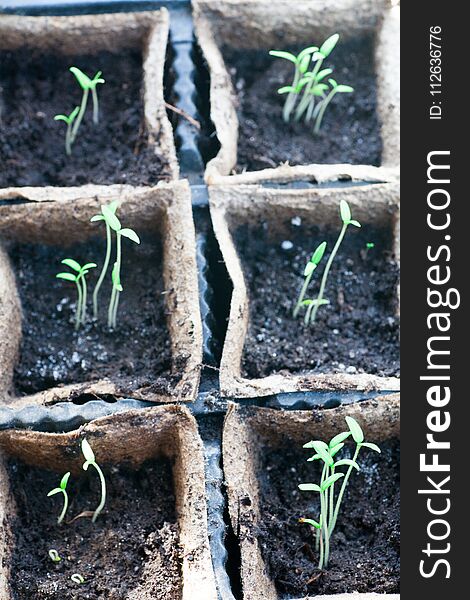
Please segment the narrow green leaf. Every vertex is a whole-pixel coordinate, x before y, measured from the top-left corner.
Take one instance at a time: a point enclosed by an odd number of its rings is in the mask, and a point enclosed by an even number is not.
[[[61,115],[56,115],[54,116],[54,120],[59,121],[63,121],[68,124],[70,120],[69,119],[66,115],[59,114]]]
[[[304,518],[300,518],[299,521],[300,523],[304,523],[312,526],[317,529],[321,529],[321,524],[316,521],[312,519]]]
[[[323,305],[327,305],[330,303],[329,300],[325,299],[314,299],[316,300],[312,300],[312,304],[321,306]]]
[[[314,301],[310,299],[306,299],[301,302],[302,307],[303,306],[308,306],[312,304],[313,302]]]
[[[342,459],[335,463],[335,468],[341,466],[350,466],[354,467],[358,472],[360,469],[359,465],[355,461],[348,459]]]
[[[305,55],[298,63],[298,69],[301,74],[305,74],[309,66],[311,58],[309,55]]]
[[[344,223],[349,223],[351,219],[351,213],[350,208],[348,204],[345,200],[341,200],[340,203],[340,212],[341,218]]]
[[[328,57],[329,55],[335,47],[339,39],[339,34],[336,33],[331,36],[321,45],[320,50],[324,57]]]
[[[117,200],[111,202],[107,205],[110,210],[115,214],[116,214],[117,209],[119,206],[119,201]]]
[[[349,225],[352,225],[359,228],[361,227],[361,225],[358,221],[354,220],[350,220],[349,223]]]
[[[323,461],[329,466],[330,466],[334,463],[333,459],[330,454],[327,445],[322,442],[321,442],[316,441],[312,442],[313,447],[317,454],[319,454]]]
[[[316,77],[316,81],[319,82],[323,79],[328,75],[329,75],[334,71],[330,68],[326,68],[318,72],[318,73]]]
[[[62,493],[62,489],[60,488],[54,488],[54,489],[48,492],[47,497],[50,497],[59,493]]]
[[[304,484],[299,484],[298,486],[301,491],[314,491],[321,492],[321,489],[319,485],[312,483],[306,483]]]
[[[277,91],[278,94],[293,93],[294,93],[298,90],[292,86],[286,86],[279,88]]]
[[[76,276],[71,273],[66,272],[62,272],[57,274],[56,277],[57,278],[69,281],[74,282],[77,280],[77,276]]]
[[[96,268],[97,266],[97,264],[95,263],[86,263],[82,268],[82,270],[84,270],[86,269],[87,271],[92,268]]]
[[[304,277],[306,277],[313,273],[317,266],[318,265],[311,263],[313,262],[309,262],[306,266],[304,272]]]
[[[325,479],[325,480],[321,486],[321,492],[325,491],[339,479],[343,477],[344,477],[344,473],[336,473]]]
[[[72,259],[68,258],[61,260],[62,265],[63,264],[78,272],[80,271],[82,267],[81,266],[78,262]]]
[[[339,85],[335,88],[338,93],[350,93],[354,91],[354,88],[350,86],[344,85]]]
[[[77,116],[79,112],[80,109],[79,106],[76,106],[72,112],[70,113],[69,118],[70,122],[73,122]]]
[[[63,490],[65,490],[71,473],[70,472],[66,472],[68,473],[65,473],[61,480],[60,484],[60,488]]]
[[[320,96],[324,95],[324,92],[328,89],[327,85],[323,83],[319,83],[312,88],[311,93],[312,94],[316,96]]]
[[[351,435],[351,431],[346,431],[348,432],[343,432],[333,437],[329,443],[329,447],[330,449],[336,446],[342,442],[346,439]]]
[[[364,439],[364,435],[360,426],[356,420],[353,417],[347,416],[346,421],[353,437],[354,441],[358,444],[362,443]]]
[[[328,80],[333,89],[335,89],[338,85],[336,81],[337,80],[335,80],[331,78]]]
[[[105,220],[104,216],[102,215],[94,215],[90,220],[91,222],[95,222]]]
[[[318,454],[316,454],[306,460],[309,462],[315,461],[321,459],[321,456]]]
[[[323,53],[322,53],[320,49],[319,51],[315,52],[312,56],[312,60],[316,61],[316,60],[320,59],[324,59],[325,57]]]
[[[343,448],[345,444],[342,442],[332,448],[330,451],[331,456],[333,457]]]
[[[375,451],[379,453],[381,453],[381,451],[379,447],[376,444],[372,443],[364,442],[360,444],[362,446],[360,447],[365,447]]]
[[[318,51],[318,47],[316,46],[311,46],[304,49],[298,54],[297,59],[298,62],[303,61],[304,57],[314,53],[314,52]]]
[[[135,233],[135,231],[129,228],[122,228],[119,233],[123,236],[129,239],[137,244],[140,244],[140,240],[139,236]]]
[[[89,89],[91,89],[92,86],[92,82],[90,78],[78,68],[73,66],[69,68],[69,71],[73,73],[77,80],[79,84],[84,90]]]
[[[121,224],[119,220],[116,216],[113,210],[106,205],[102,205],[101,210],[104,217],[109,226],[116,232],[121,231]]]
[[[295,65],[297,62],[297,57],[289,52],[273,50],[270,50],[269,53],[270,55],[278,58],[282,58],[290,61],[294,63]]]
[[[322,446],[326,449],[328,450],[328,447],[324,442],[320,441],[312,440],[303,445],[303,448],[313,448],[315,447],[314,444]]]
[[[82,441],[81,445],[81,449],[86,461],[91,463],[95,462],[95,456],[93,451],[90,445],[86,439],[85,437]]]
[[[315,264],[313,265],[318,265],[323,257],[324,254],[327,246],[327,242],[324,241],[317,247],[312,256],[309,262]]]

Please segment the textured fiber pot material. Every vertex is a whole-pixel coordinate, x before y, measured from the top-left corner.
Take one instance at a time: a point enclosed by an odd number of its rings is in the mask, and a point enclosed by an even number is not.
[[[180,531],[180,543],[183,549],[182,576],[183,600],[216,600],[217,597],[208,541],[204,475],[204,463],[202,443],[198,434],[196,421],[184,407],[168,406],[128,412],[95,420],[77,430],[68,433],[58,434],[18,430],[0,431],[0,515],[3,523],[15,511],[4,462],[10,458],[15,458],[35,467],[51,469],[60,473],[69,470],[74,473],[80,473],[83,460],[80,450],[80,440],[86,437],[102,464],[124,465],[137,469],[144,461],[161,456],[170,457],[174,463],[173,472],[177,518]],[[8,574],[6,565],[11,548],[7,544],[9,534],[4,527],[0,529],[0,554],[2,561],[0,576],[0,595],[3,600],[12,599],[12,592],[8,584]]]
[[[202,355],[202,327],[200,318],[195,250],[195,236],[189,187],[186,180],[172,183],[163,183],[154,188],[135,188],[123,186],[110,186],[97,189],[93,186],[66,189],[66,194],[57,188],[30,188],[31,193],[26,202],[0,207],[0,249],[2,240],[46,244],[68,245],[97,236],[97,230],[90,221],[90,217],[99,212],[101,203],[120,200],[119,214],[128,225],[141,233],[156,234],[163,242],[163,277],[167,292],[165,296],[169,314],[167,324],[171,341],[172,363],[177,366],[179,358],[186,357],[186,364],[170,396],[137,390],[130,395],[136,398],[159,402],[195,400],[198,388]],[[0,359],[1,363],[0,390],[0,402],[8,402],[18,406],[34,403],[48,404],[66,400],[71,394],[122,395],[114,382],[107,380],[56,387],[30,396],[15,399],[12,389],[13,370],[21,337],[20,308],[12,271],[5,250],[0,250]],[[47,190],[47,201],[37,201],[36,196]]]
[[[344,418],[349,415],[359,420],[366,437],[379,443],[387,439],[399,437],[400,419],[398,393],[362,402],[346,405],[333,409],[287,412],[255,407],[243,407],[230,403],[225,421],[223,435],[223,459],[227,488],[230,516],[234,532],[238,532],[241,556],[241,573],[244,598],[252,600],[277,600],[278,596],[273,582],[268,575],[256,536],[249,534],[247,524],[256,525],[260,517],[260,495],[257,473],[260,454],[268,447],[274,447],[287,442],[301,446],[308,439],[329,439],[344,427]],[[326,598],[367,600],[378,597],[374,594],[356,594],[317,596]],[[398,598],[398,595],[380,595],[381,598]]]
[[[338,224],[338,206],[341,199],[348,202],[354,215],[360,222],[389,227],[393,229],[395,258],[399,259],[399,187],[397,183],[371,185],[331,189],[288,190],[250,185],[232,186],[213,186],[209,188],[210,208],[214,229],[233,287],[229,319],[220,368],[220,386],[222,394],[231,397],[256,397],[285,392],[321,390],[383,390],[394,391],[399,389],[399,379],[390,377],[382,377],[366,374],[340,374],[288,375],[275,374],[259,379],[245,379],[240,372],[244,345],[249,322],[249,297],[240,261],[232,236],[234,229],[243,223],[259,223],[265,219],[273,229],[285,219],[298,216],[306,223]]]
[[[289,174],[289,169],[295,168],[286,166],[255,173],[245,173],[234,178],[229,176],[237,161],[238,120],[236,110],[237,98],[221,52],[222,46],[256,49],[285,48],[291,44],[308,46],[316,39],[323,39],[335,31],[341,31],[344,39],[356,37],[373,32],[376,38],[375,49],[376,75],[378,94],[378,110],[383,148],[381,168],[370,167],[358,169],[351,165],[339,165],[327,166],[326,172],[314,165],[320,177],[346,175],[356,179],[360,172],[365,181],[377,178],[382,181],[387,181],[391,175],[389,168],[396,174],[399,163],[399,49],[399,7],[390,7],[388,0],[341,0],[332,4],[326,0],[303,1],[294,3],[284,0],[274,3],[268,0],[254,0],[242,2],[231,0],[195,0],[194,5],[196,35],[210,71],[211,116],[220,144],[220,149],[216,157],[209,162],[206,169],[205,178],[207,183],[248,183],[253,180],[267,179],[270,172],[273,178],[295,178],[294,173]]]
[[[143,53],[143,91],[145,124],[149,133],[149,144],[155,146],[158,138],[158,151],[168,162],[174,178],[178,178],[178,168],[171,124],[167,118],[163,90],[163,80],[169,29],[169,12],[163,8],[161,10],[136,13],[119,13],[92,15],[53,17],[30,17],[10,15],[0,15],[0,50],[14,50],[27,47],[74,56],[78,53],[93,54],[102,51],[117,52],[124,49],[138,49]],[[12,188],[14,196],[19,194],[17,188]]]

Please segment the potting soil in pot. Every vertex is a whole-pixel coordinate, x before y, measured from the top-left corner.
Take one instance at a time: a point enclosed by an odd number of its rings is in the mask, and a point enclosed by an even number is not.
[[[14,381],[16,392],[21,395],[30,394],[63,384],[86,382],[107,378],[116,384],[123,394],[140,388],[143,393],[170,393],[179,376],[171,374],[171,343],[166,323],[167,313],[162,268],[162,250],[158,240],[143,237],[140,246],[123,239],[123,261],[120,279],[124,289],[120,296],[116,330],[110,331],[107,325],[107,315],[111,289],[110,268],[99,294],[99,320],[94,323],[91,296],[105,256],[105,241],[97,240],[66,248],[37,245],[17,245],[10,251],[23,308],[22,340],[19,360],[16,367]],[[87,275],[89,301],[87,310],[89,318],[86,325],[75,331],[74,326],[76,299],[75,284],[55,278],[57,272],[70,270],[59,262],[66,257],[72,257],[81,264],[95,260],[99,266]],[[177,361],[182,370],[185,360],[183,356]]]
[[[155,146],[149,146],[144,120],[142,77],[142,58],[139,52],[123,51],[118,54],[103,52],[93,55],[67,57],[23,50],[0,53],[0,165],[0,187],[17,186],[78,186],[86,183],[147,185],[171,178],[166,158],[159,153],[157,138]],[[92,99],[90,93],[87,111],[81,125],[70,158],[66,155],[64,147],[66,123],[53,120],[56,114],[68,114],[81,103],[82,91],[73,74],[68,69],[75,65],[92,78],[99,69],[106,83],[97,85],[99,104],[99,125],[92,122]]]
[[[335,70],[330,76],[340,83],[354,87],[354,93],[338,93],[327,108],[319,134],[313,135],[313,122],[305,123],[305,117],[298,122],[291,118],[288,124],[283,121],[282,110],[286,96],[278,94],[277,89],[292,83],[295,68],[290,61],[272,57],[268,54],[269,48],[264,51],[234,51],[227,48],[224,52],[238,97],[239,138],[237,171],[266,169],[276,167],[285,162],[291,165],[302,165],[316,163],[343,163],[380,165],[382,145],[377,114],[377,100],[374,62],[373,39],[369,37],[345,42],[340,39],[338,44],[321,67]],[[297,52],[302,49],[287,48],[291,52]]]
[[[165,458],[145,463],[138,471],[103,465],[107,486],[107,500],[104,510],[93,525],[88,515],[68,522],[84,511],[94,511],[100,500],[100,486],[99,479],[93,468],[79,478],[71,476],[67,488],[70,498],[70,505],[64,524],[57,525],[57,519],[62,507],[61,495],[47,497],[47,492],[58,485],[62,474],[31,468],[15,462],[10,463],[8,469],[18,514],[9,521],[14,536],[11,542],[12,554],[9,562],[11,587],[13,600],[77,600],[81,599],[142,600],[157,598],[164,600],[181,600],[182,590],[180,567],[182,558],[175,512],[175,502],[170,463]],[[54,563],[48,555],[50,549],[55,549],[62,559]],[[80,574],[84,580],[83,584],[73,582],[70,577],[75,573]]]
[[[359,454],[360,473],[353,472],[344,498],[334,534],[331,539],[329,567],[321,572],[318,568],[318,553],[315,548],[315,534],[310,526],[298,522],[301,517],[319,519],[318,493],[300,491],[297,484],[320,481],[319,461],[305,462],[313,451],[294,447],[288,439],[282,448],[274,450],[264,447],[260,474],[261,490],[259,527],[253,532],[258,538],[264,561],[282,599],[320,594],[328,595],[351,592],[399,593],[400,502],[399,497],[399,444],[397,440],[379,444],[383,454],[363,449]]]
[[[341,228],[339,216],[337,229],[322,230],[317,227],[302,226],[298,218],[294,216],[283,235],[271,233],[267,223],[256,228],[241,226],[236,230],[234,236],[248,288],[250,316],[242,363],[243,375],[250,378],[257,378],[284,371],[307,374],[332,372],[365,373],[387,376],[399,375],[399,320],[396,316],[398,273],[398,267],[392,255],[392,232],[386,229],[377,229],[364,223],[361,229],[350,226],[331,268],[325,290],[325,297],[331,304],[319,308],[314,326],[306,326],[303,320],[305,309],[295,319],[292,313],[304,280],[304,269],[317,246],[323,241],[327,241],[327,250],[311,281],[306,298],[316,299],[325,265]],[[374,242],[374,248],[367,250],[367,242]]]

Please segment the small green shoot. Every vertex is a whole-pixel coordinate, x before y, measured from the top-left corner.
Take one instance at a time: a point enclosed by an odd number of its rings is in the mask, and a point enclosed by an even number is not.
[[[65,147],[66,153],[69,157],[72,152],[72,126],[76,117],[77,117],[79,110],[78,105],[68,116],[60,114],[54,116],[54,120],[59,121],[64,121],[67,125],[65,137]]]
[[[81,449],[83,454],[85,458],[85,463],[83,464],[83,468],[86,472],[90,465],[94,467],[98,474],[100,479],[101,487],[101,499],[99,504],[94,513],[92,519],[93,524],[103,509],[106,501],[106,484],[103,472],[99,466],[96,462],[95,456],[93,451],[88,441],[84,438],[81,444]]]
[[[109,265],[111,255],[112,241],[112,230],[116,231],[120,230],[121,226],[120,222],[116,215],[116,213],[118,206],[118,201],[114,201],[106,205],[102,205],[100,214],[95,215],[91,218],[91,222],[97,222],[104,221],[106,228],[106,238],[107,242],[105,258],[101,272],[93,293],[93,310],[94,318],[98,319],[98,298],[100,289],[106,275]]]
[[[316,249],[312,255],[304,270],[304,275],[305,279],[302,287],[295,307],[293,312],[293,316],[296,317],[299,311],[303,304],[306,292],[309,285],[314,272],[322,259],[327,246],[327,242],[322,242]]]
[[[80,585],[84,583],[85,581],[85,580],[82,575],[78,573],[75,573],[71,575],[71,581]]]
[[[373,249],[375,246],[376,245],[372,242],[367,242],[366,245],[366,249],[369,250]]]
[[[97,267],[96,263],[87,263],[82,266],[76,261],[70,258],[66,258],[60,262],[72,269],[76,273],[65,272],[61,272],[56,275],[57,278],[72,282],[76,284],[78,298],[77,302],[75,322],[75,329],[78,330],[81,324],[86,323],[87,291],[86,276],[91,269]]]
[[[350,93],[354,91],[351,86],[339,84],[332,78],[328,79],[329,86],[324,80],[334,72],[331,68],[322,68],[324,62],[335,48],[339,39],[339,34],[336,33],[326,39],[320,47],[312,46],[303,50],[296,56],[288,52],[271,50],[270,55],[288,60],[294,63],[295,68],[294,77],[292,84],[278,88],[278,94],[288,94],[283,109],[283,120],[288,122],[295,107],[294,117],[297,122],[304,117],[307,123],[312,121],[314,125],[314,133],[318,134],[327,108],[337,93]],[[313,64],[312,71],[307,69]]]
[[[65,473],[60,482],[59,487],[52,489],[46,496],[50,497],[59,493],[63,495],[63,507],[61,512],[57,520],[57,524],[61,524],[64,518],[67,511],[68,507],[69,500],[67,490],[66,491],[68,481],[70,476],[70,472]],[[57,552],[51,550],[49,554],[52,552]]]
[[[359,424],[354,418],[347,416],[346,421],[349,429],[334,436],[328,444],[319,440],[313,440],[305,444],[304,448],[312,448],[316,453],[307,461],[323,461],[320,483],[305,483],[298,486],[301,491],[313,491],[320,494],[320,516],[318,521],[302,517],[299,521],[313,527],[317,533],[317,547],[320,551],[319,562],[319,569],[328,568],[330,545],[330,540],[336,525],[344,494],[353,469],[359,471],[360,467],[357,461],[361,448],[367,448],[380,453],[380,448],[372,443],[364,442],[364,434]],[[352,459],[344,459],[336,460],[335,456],[344,446],[346,441],[351,435],[356,445]],[[339,493],[335,498],[335,484],[342,478],[342,483]],[[340,467],[348,467],[346,473],[335,471]]]
[[[61,558],[58,552],[54,549],[50,549],[48,552],[48,555],[51,560],[56,563],[61,561]]]
[[[92,91],[93,107],[93,122],[98,125],[99,119],[99,111],[98,98],[96,88],[97,84],[104,84],[105,80],[101,76],[102,72],[98,71],[92,79],[91,79],[77,67],[73,66],[69,68],[69,69],[75,77],[77,81],[82,89],[82,98],[79,112],[74,124],[72,131],[72,142],[74,142],[87,107],[89,92]]]

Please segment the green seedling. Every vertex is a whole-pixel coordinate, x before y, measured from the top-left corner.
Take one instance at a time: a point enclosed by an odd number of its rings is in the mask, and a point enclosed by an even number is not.
[[[87,263],[82,266],[76,261],[70,258],[66,258],[60,262],[72,269],[76,273],[65,272],[57,273],[56,278],[72,282],[76,284],[78,298],[77,303],[75,322],[75,329],[78,330],[81,324],[86,323],[87,292],[86,275],[88,274],[89,270],[96,267],[96,263]]]
[[[129,239],[135,243],[140,245],[140,240],[137,234],[130,228],[121,228],[115,229],[116,237],[116,260],[113,267],[112,274],[112,290],[111,297],[108,309],[108,325],[110,329],[115,329],[117,325],[117,313],[119,302],[120,294],[123,290],[121,283],[122,242],[122,237]]]
[[[71,581],[78,584],[82,584],[86,581],[85,580],[82,575],[78,573],[75,573],[71,575]]]
[[[71,135],[73,143],[77,135],[78,130],[83,119],[87,105],[89,93],[91,90],[93,102],[93,122],[98,125],[99,119],[99,108],[97,92],[96,88],[98,84],[104,84],[105,80],[101,76],[102,72],[98,71],[92,79],[91,79],[77,67],[74,66],[69,68],[70,72],[74,75],[82,90],[82,98],[78,115],[73,126]]]
[[[333,34],[319,48],[315,46],[308,47],[296,56],[288,52],[278,51],[270,51],[270,55],[289,60],[295,64],[294,80],[290,86],[284,86],[278,89],[279,94],[288,94],[283,109],[283,118],[287,123],[295,107],[294,119],[298,121],[305,116],[305,122],[314,122],[314,133],[318,133],[327,107],[337,93],[344,93],[353,92],[353,87],[338,84],[334,79],[328,79],[328,85],[324,80],[334,72],[331,68],[322,68],[323,64],[337,45],[339,38],[339,34]],[[313,65],[312,71],[308,71],[309,65]]]
[[[341,199],[340,206],[340,214],[342,222],[342,228],[326,264],[321,281],[319,293],[316,299],[311,316],[311,324],[315,322],[316,317],[319,307],[323,305],[323,298],[328,277],[332,264],[342,242],[349,225],[360,228],[361,224],[357,221],[352,219],[351,211],[347,202]]]
[[[70,476],[70,472],[65,473],[60,482],[59,487],[52,489],[46,496],[50,497],[59,493],[63,495],[63,507],[61,512],[57,520],[57,524],[61,524],[64,518],[67,511],[68,507],[69,500],[67,490],[66,491],[68,481]],[[54,560],[51,555],[51,552],[58,553],[54,550],[50,550],[49,554],[52,560]]]
[[[78,105],[68,116],[60,114],[54,116],[54,120],[59,121],[64,121],[67,125],[65,137],[65,147],[66,153],[69,157],[72,152],[72,128],[74,121],[80,111]]]
[[[93,451],[88,441],[84,438],[81,444],[81,449],[83,454],[85,458],[85,463],[83,464],[83,468],[86,472],[90,465],[94,467],[98,474],[100,479],[101,487],[101,499],[99,504],[94,513],[92,518],[92,522],[95,522],[97,518],[103,509],[106,501],[106,484],[103,472],[99,466],[96,462],[95,456]]]
[[[369,250],[373,249],[375,246],[376,245],[372,242],[367,242],[366,245],[366,249]]]
[[[61,561],[61,558],[58,552],[54,549],[50,549],[48,552],[49,557],[53,562],[57,562],[56,563]]]
[[[95,215],[91,218],[91,222],[97,222],[104,221],[106,228],[106,242],[107,240],[105,258],[101,272],[93,293],[93,308],[94,318],[98,319],[98,300],[99,292],[107,272],[109,265],[111,255],[112,241],[112,231],[118,231],[121,227],[119,220],[116,216],[118,205],[118,201],[114,201],[106,205],[102,205],[100,214]]]
[[[330,539],[334,532],[345,491],[353,469],[359,471],[360,467],[357,461],[361,448],[368,448],[380,453],[380,449],[377,445],[364,441],[364,434],[358,422],[354,418],[347,416],[346,420],[349,430],[334,436],[328,444],[319,440],[310,441],[302,447],[315,450],[315,454],[307,461],[320,461],[323,465],[319,483],[305,483],[298,486],[300,490],[317,492],[320,496],[320,516],[318,521],[310,518],[301,518],[300,522],[305,523],[313,527],[317,533],[317,547],[320,551],[319,562],[319,569],[328,568],[330,545]],[[345,442],[351,435],[355,445],[355,450],[352,459],[344,459],[336,460],[335,458],[339,451],[345,446]],[[335,498],[335,484],[342,478],[342,483],[339,493]],[[346,473],[335,471],[341,467],[348,467]]]
[[[304,277],[305,279],[302,287],[296,304],[293,312],[293,316],[296,317],[300,309],[304,305],[304,300],[307,289],[309,285],[314,272],[322,259],[327,246],[327,242],[322,242],[316,249],[312,255],[304,270]]]
[[[299,88],[299,84],[303,76],[307,71],[310,64],[312,54],[318,51],[318,47],[312,46],[304,49],[296,56],[289,52],[276,50],[272,50],[268,53],[272,56],[288,60],[293,63],[295,68],[293,80],[291,86],[285,86],[279,89],[278,93],[283,94],[288,93],[283,110],[283,118],[285,122],[289,121],[290,115],[295,105]]]

